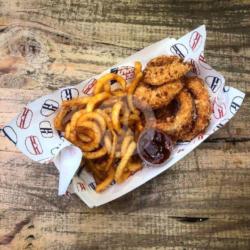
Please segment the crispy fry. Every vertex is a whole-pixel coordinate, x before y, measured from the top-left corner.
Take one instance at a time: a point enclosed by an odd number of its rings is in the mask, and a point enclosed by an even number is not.
[[[117,97],[121,97],[126,96],[126,92],[123,91],[119,89],[115,90],[112,92],[112,96],[113,95]]]
[[[76,139],[74,139],[74,142],[77,142],[80,148],[85,152],[85,151],[89,152],[96,149],[99,145],[101,141],[102,137],[102,134],[100,128],[95,122],[91,121],[85,121],[79,126],[77,126],[77,129],[81,129],[80,130],[84,128],[88,129],[93,130],[95,135],[94,139],[90,142],[82,142]],[[76,137],[77,139],[77,134]],[[75,130],[74,132],[76,132]]]
[[[102,182],[96,186],[96,192],[100,192],[106,189],[112,182],[114,178],[115,172],[114,168],[112,167],[111,167],[108,172],[107,178]]]
[[[62,106],[61,108],[54,119],[54,125],[55,129],[60,131],[64,131],[65,127],[63,124],[63,120],[65,116],[66,116],[70,109],[68,107],[64,107]]]
[[[111,88],[111,86],[109,82],[105,80],[105,76],[101,77],[103,78],[98,79],[95,85],[94,84],[94,88],[93,91],[94,95],[98,94],[104,90],[106,92],[110,92]]]
[[[105,133],[106,129],[106,123],[104,118],[103,117],[103,116],[96,112],[89,112],[84,114],[79,118],[77,122],[77,126],[81,126],[79,125],[83,123],[87,120],[89,120],[96,121],[99,126],[100,126],[102,133],[103,134]]]
[[[102,92],[104,93],[100,93],[92,97],[91,96],[91,101],[90,99],[86,107],[86,111],[89,112],[93,111],[95,108],[97,104],[99,104],[106,99],[110,97],[110,94],[106,92]]]
[[[120,123],[120,114],[122,107],[122,102],[120,102],[122,101],[118,102],[113,106],[112,111],[112,123],[114,128],[119,135],[120,133],[121,135],[122,131]]]
[[[129,171],[124,171],[121,176],[118,182],[116,183],[121,183],[125,181],[127,179],[128,179],[131,174],[131,172]]]
[[[133,102],[133,96],[132,95],[128,95],[127,98],[127,100],[128,106],[132,113],[137,114],[135,115],[139,115],[140,114],[139,110],[136,109]]]
[[[142,170],[142,165],[141,161],[130,161],[127,166],[127,168],[130,172],[134,173],[140,170],[141,168]]]
[[[115,153],[117,142],[117,136],[114,131],[112,131],[113,139],[112,146],[109,158],[106,167],[105,165],[105,170],[109,170],[109,169],[112,165],[114,161],[115,157]]]
[[[109,130],[112,131],[113,129],[113,127],[112,122],[110,117],[104,110],[98,109],[95,111],[100,114],[104,119]]]
[[[104,144],[107,150],[108,155],[111,151],[112,149],[112,143],[110,138],[108,134],[107,133],[104,137]]]
[[[86,152],[84,153],[84,157],[88,159],[95,159],[99,158],[103,156],[107,153],[107,151],[105,147],[101,147],[101,148],[95,151],[90,152]]]
[[[142,73],[142,65],[140,61],[136,61],[135,64],[135,75],[138,75],[141,71]]]
[[[105,87],[108,82],[109,86],[110,86],[110,84],[109,82],[112,80],[114,80],[119,83],[119,84],[123,90],[125,89],[126,85],[126,80],[122,77],[114,73],[109,73],[103,76],[99,79],[98,78],[96,85],[95,83],[94,91],[94,95],[99,94],[102,90],[104,85]]]
[[[130,143],[125,154],[124,155],[121,159],[121,160],[118,166],[117,167],[115,175],[115,180],[118,184],[121,180],[121,177],[124,170],[125,169],[128,162],[130,158],[133,154],[135,149],[136,149],[136,144],[134,141]]]
[[[133,94],[138,84],[142,78],[143,75],[142,72],[139,72],[136,76],[132,81],[128,88],[127,92],[129,93],[127,94]]]
[[[128,147],[131,142],[132,140],[133,142],[133,136],[129,135],[127,135],[122,142],[121,147],[121,157],[123,157]]]
[[[91,97],[89,96],[83,96],[85,97],[81,97],[75,98],[71,100],[63,101],[62,104],[63,107],[81,106],[85,106],[91,99]]]
[[[74,140],[76,139],[75,132],[74,132],[76,128],[77,120],[85,113],[87,112],[84,110],[80,110],[76,112],[75,112],[72,117],[71,119],[70,126],[73,136]]]

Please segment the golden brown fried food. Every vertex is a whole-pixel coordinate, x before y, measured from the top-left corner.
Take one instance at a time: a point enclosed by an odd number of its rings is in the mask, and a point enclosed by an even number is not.
[[[155,126],[157,128],[163,131],[174,139],[178,139],[181,133],[182,135],[183,131],[188,131],[190,130],[193,119],[194,106],[192,97],[190,93],[185,89],[176,97],[176,99],[178,103],[178,110],[174,116],[163,118],[157,119]]]
[[[187,63],[183,63],[182,59],[178,57],[174,56],[167,56],[163,55],[155,58],[150,61],[147,65],[144,71],[144,82],[151,85],[161,85],[165,83],[171,82],[181,78],[182,77],[188,72],[191,70],[191,65]]]
[[[211,114],[211,105],[208,91],[204,83],[201,78],[195,77],[191,77],[186,79],[186,86],[187,88],[191,93],[194,99],[196,111],[196,118],[194,121],[192,129],[188,132],[183,134],[179,139],[183,141],[189,141],[191,140],[199,134],[203,132],[206,128],[208,126]]]
[[[166,84],[159,86],[152,86],[142,83],[139,85],[135,91],[135,96],[140,102],[143,106],[149,105],[152,109],[156,109],[169,104],[175,97],[183,88],[183,83],[179,80],[175,80],[177,81],[170,82]]]

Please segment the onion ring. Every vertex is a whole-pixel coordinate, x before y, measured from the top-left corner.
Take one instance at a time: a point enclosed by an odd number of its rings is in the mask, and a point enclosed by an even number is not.
[[[183,60],[176,56],[166,56],[162,55],[164,56],[159,56],[151,60],[147,65],[144,71],[144,82],[151,85],[160,85],[179,79],[191,70],[191,65],[186,63],[183,63]]]
[[[206,128],[208,126],[211,114],[211,105],[207,88],[201,79],[197,77],[191,77],[186,79],[186,86],[187,88],[191,93],[194,98],[195,105],[196,109],[196,118],[193,125],[192,129],[188,132],[183,134],[179,139],[185,141],[189,141],[191,140],[199,134],[203,132]]]
[[[155,127],[163,131],[170,136],[175,139],[185,130],[190,129],[191,124],[192,124],[194,108],[193,100],[190,93],[188,91],[184,90],[176,97],[176,98],[179,104],[179,108],[175,116],[169,118],[169,117],[162,119],[157,119]]]

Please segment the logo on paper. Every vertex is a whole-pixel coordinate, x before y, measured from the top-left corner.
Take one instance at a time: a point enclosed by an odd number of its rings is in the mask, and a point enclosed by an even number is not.
[[[220,78],[216,76],[207,76],[205,79],[206,82],[208,86],[209,86],[213,93],[216,93],[220,88],[222,84],[222,82]]]
[[[2,130],[4,134],[10,141],[16,145],[17,143],[17,135],[15,131],[12,127],[8,126],[5,126]]]
[[[47,138],[52,138],[53,136],[53,130],[50,122],[48,121],[44,121],[40,122],[39,126],[40,132],[42,136],[42,137]]]
[[[23,111],[18,117],[16,121],[17,126],[22,129],[27,129],[30,125],[33,115],[33,113],[30,109],[25,107]]]
[[[97,80],[94,78],[90,80],[86,85],[82,91],[84,94],[88,95],[92,92],[91,91],[93,88]]]
[[[122,76],[125,80],[129,80],[134,78],[135,73],[134,70],[135,70],[134,67],[130,66],[122,66],[118,68],[117,73],[118,75]]]
[[[80,182],[77,183],[77,188],[78,192],[85,190],[86,190],[84,183]]]
[[[25,139],[25,142],[26,148],[29,153],[33,155],[39,155],[43,153],[43,149],[42,149],[41,145],[37,136],[31,136],[33,135],[29,136]]]
[[[200,65],[202,65],[200,66],[204,68],[205,69],[210,70],[213,68],[209,65],[208,65],[205,59],[203,52],[200,54],[200,55],[198,60]]]
[[[58,146],[59,147],[55,147],[51,149],[51,155],[55,156],[57,153],[60,147]]]
[[[40,111],[41,115],[45,116],[46,117],[47,117],[55,113],[55,112],[59,107],[59,103],[53,100],[49,99],[47,99],[42,106]]]
[[[66,88],[68,89],[63,89],[61,92],[61,97],[62,101],[65,101],[70,100],[74,98],[79,96],[79,92],[78,89],[74,88]]]
[[[235,96],[237,97],[234,97],[231,103],[230,107],[230,111],[233,115],[234,114],[238,111],[243,100],[243,97],[239,96]]]
[[[178,43],[170,47],[170,52],[171,50],[172,54],[176,55],[182,58],[183,60],[188,53],[188,49],[182,44]]]
[[[192,50],[193,51],[197,50],[202,44],[202,36],[199,32],[195,31],[196,32],[193,32],[190,38],[189,43],[190,47]]]
[[[201,74],[200,73],[199,67],[198,66],[196,62],[195,62],[192,58],[190,62],[192,66],[192,72],[197,75]]]
[[[224,93],[229,92],[230,88],[229,86],[224,86],[223,88],[223,92],[226,92]]]
[[[215,98],[212,104],[213,106],[213,114],[216,119],[219,119],[223,117],[224,115],[225,117],[226,111],[226,107],[224,103],[218,103],[217,98]]]

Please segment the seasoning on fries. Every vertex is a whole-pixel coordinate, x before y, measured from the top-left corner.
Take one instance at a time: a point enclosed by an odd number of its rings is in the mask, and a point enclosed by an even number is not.
[[[65,138],[80,148],[83,152],[83,156],[86,161],[86,167],[92,174],[97,184],[96,191],[100,192],[106,189],[114,180],[118,183],[125,181],[131,175],[142,168],[142,161],[138,158],[135,160],[130,157],[135,153],[137,140],[134,135],[139,134],[140,126],[136,125],[140,119],[140,112],[133,103],[133,94],[137,86],[143,75],[141,69],[142,67],[140,62],[135,62],[135,77],[129,85],[124,78],[114,73],[109,73],[98,79],[94,87],[92,96],[80,97],[68,101],[64,101],[54,121],[55,128],[64,133]],[[115,80],[118,84],[119,89],[111,90],[110,82]],[[70,111],[72,114],[71,119],[66,123],[64,119]]]
[[[64,133],[65,138],[77,146],[82,150],[86,169],[91,172],[97,185],[96,192],[104,191],[112,182],[122,183],[136,172],[142,169],[144,163],[158,166],[168,159],[172,150],[173,141],[189,141],[205,130],[209,123],[211,112],[211,106],[207,89],[202,80],[197,77],[187,77],[187,73],[191,70],[191,65],[174,56],[159,56],[149,62],[143,72],[141,62],[135,62],[134,79],[129,83],[121,76],[115,73],[108,73],[97,80],[91,96],[81,97],[63,102],[61,107],[54,121],[55,128]],[[111,81],[117,82],[118,88],[111,88]]]

